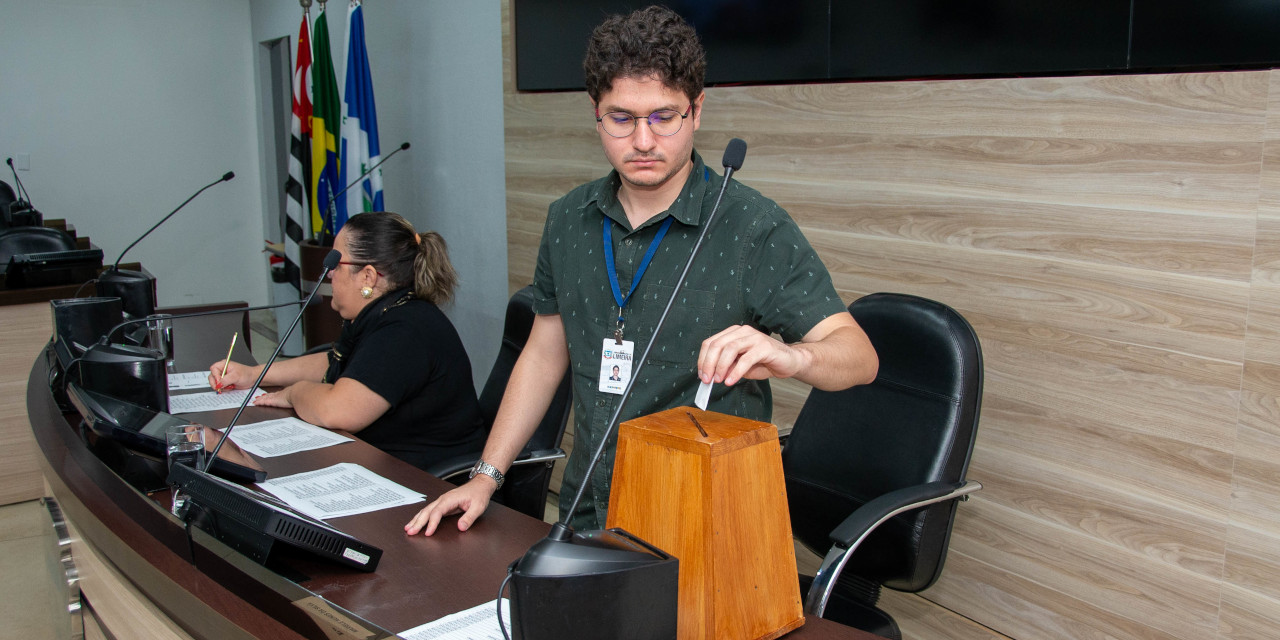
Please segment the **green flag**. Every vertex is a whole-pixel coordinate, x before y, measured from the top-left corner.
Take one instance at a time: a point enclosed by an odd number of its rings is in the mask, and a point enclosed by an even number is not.
[[[312,95],[312,164],[311,197],[312,230],[324,244],[330,243],[334,232],[333,221],[327,220],[331,200],[344,186],[338,183],[339,162],[337,137],[340,123],[340,101],[330,49],[330,43],[325,12],[321,11],[316,20],[313,36]]]

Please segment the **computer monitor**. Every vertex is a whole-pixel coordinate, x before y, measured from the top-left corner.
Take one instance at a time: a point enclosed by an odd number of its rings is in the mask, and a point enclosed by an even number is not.
[[[189,424],[191,421],[113,397],[86,389],[74,382],[68,382],[67,389],[69,399],[83,418],[88,429],[99,437],[117,442],[128,449],[160,462],[163,469],[166,454],[165,427]],[[267,478],[267,473],[253,458],[231,442],[226,442],[220,450],[210,470],[215,474],[240,482],[261,482]],[[220,438],[220,432],[206,428],[206,450]],[[157,480],[163,480],[163,471],[157,470]]]
[[[257,562],[266,566],[281,545],[365,572],[375,571],[383,552],[380,548],[363,542],[289,506],[272,496],[251,490],[183,465],[175,465],[170,471],[169,482],[187,495],[189,505],[183,519]]]

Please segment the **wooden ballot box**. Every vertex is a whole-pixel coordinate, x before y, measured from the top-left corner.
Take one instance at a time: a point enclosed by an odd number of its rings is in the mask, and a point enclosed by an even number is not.
[[[777,431],[774,425],[682,406],[627,422],[620,426],[607,525],[624,529],[679,559],[679,639],[772,639],[804,624]]]

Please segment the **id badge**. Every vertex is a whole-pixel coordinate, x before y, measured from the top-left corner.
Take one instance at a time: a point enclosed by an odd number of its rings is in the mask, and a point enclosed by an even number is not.
[[[630,379],[634,349],[634,342],[624,340],[620,345],[614,338],[610,337],[603,340],[602,356],[599,379],[599,391],[616,394],[622,394]]]

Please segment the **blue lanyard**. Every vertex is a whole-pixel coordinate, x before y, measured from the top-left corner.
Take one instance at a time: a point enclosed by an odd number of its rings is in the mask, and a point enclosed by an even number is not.
[[[606,265],[614,298],[618,305],[619,311],[618,322],[619,326],[617,335],[621,337],[621,330],[625,322],[622,312],[637,287],[657,249],[671,225],[673,218],[669,217],[663,222],[641,261],[633,279],[631,287],[625,298],[621,293],[615,262],[612,244],[611,219],[606,216],[603,219],[603,242]]]

